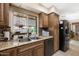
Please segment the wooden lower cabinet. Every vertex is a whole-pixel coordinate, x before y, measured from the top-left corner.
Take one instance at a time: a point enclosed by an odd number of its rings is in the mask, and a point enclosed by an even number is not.
[[[40,42],[35,42],[31,44],[26,45],[19,47],[18,48],[18,56],[44,56],[44,42],[42,41],[38,41]]]
[[[0,51],[0,56],[44,56],[44,41],[37,41],[39,42],[35,42],[27,44],[17,47],[9,49],[2,51]]]
[[[32,56],[33,54],[32,53],[32,49],[29,49],[25,51],[18,54],[18,56]]]
[[[44,56],[44,46],[42,45],[37,45],[39,46],[35,47],[33,52],[34,54],[32,55],[37,56]]]
[[[3,50],[5,51],[0,51],[0,56],[16,56],[17,54],[17,49],[15,48],[11,48],[13,49]]]

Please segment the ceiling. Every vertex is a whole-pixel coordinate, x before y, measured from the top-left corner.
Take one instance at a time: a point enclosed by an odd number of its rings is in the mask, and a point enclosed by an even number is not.
[[[54,6],[53,3],[41,3],[39,4],[48,9]]]
[[[19,4],[18,5],[29,10],[33,11],[37,13],[44,12],[46,13],[57,12],[59,15],[60,13],[61,18],[71,20],[75,19],[79,19],[78,15],[79,17],[79,3],[21,3]],[[48,12],[48,11],[49,11],[50,12]]]
[[[79,11],[79,3],[56,3],[58,4],[54,4],[58,10],[62,13],[68,14],[71,13],[79,12],[78,9]]]

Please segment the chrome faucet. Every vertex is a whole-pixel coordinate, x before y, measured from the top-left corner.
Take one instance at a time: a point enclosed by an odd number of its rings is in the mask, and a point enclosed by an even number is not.
[[[27,31],[28,41],[31,41],[30,35],[31,37],[31,32],[29,32],[29,27]]]

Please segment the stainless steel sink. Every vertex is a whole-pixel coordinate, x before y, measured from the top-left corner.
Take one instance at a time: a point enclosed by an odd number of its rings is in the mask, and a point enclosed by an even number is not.
[[[24,38],[19,38],[15,40],[11,40],[14,42],[28,42],[34,40],[38,40],[42,38],[38,37],[33,37],[27,38],[28,37]]]
[[[28,38],[23,38],[25,39],[18,39],[20,43],[21,42],[27,42],[32,40]]]
[[[33,37],[30,39],[40,39],[40,37]]]
[[[19,42],[28,42],[30,40],[26,40],[22,39],[23,40],[19,40]]]

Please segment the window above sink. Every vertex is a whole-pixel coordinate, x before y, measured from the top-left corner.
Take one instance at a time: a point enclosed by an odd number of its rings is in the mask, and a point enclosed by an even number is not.
[[[16,12],[14,12],[11,20],[11,24],[10,27],[11,25],[11,30],[12,34],[16,33],[17,32],[23,33],[27,33],[28,29],[29,29],[30,32],[34,34],[34,33],[37,34],[37,27],[38,29],[37,24],[37,17],[35,16],[28,15]]]

